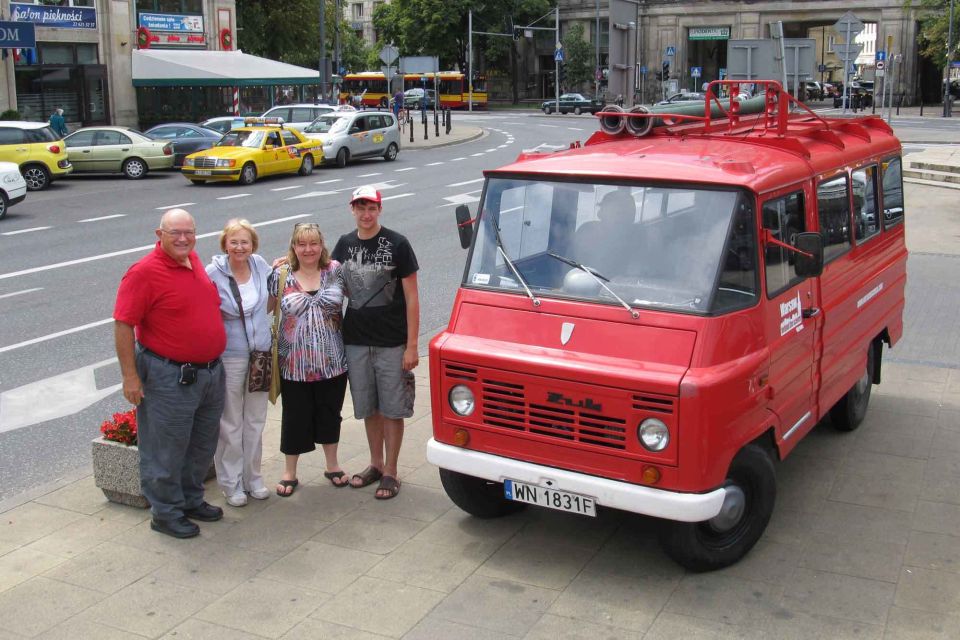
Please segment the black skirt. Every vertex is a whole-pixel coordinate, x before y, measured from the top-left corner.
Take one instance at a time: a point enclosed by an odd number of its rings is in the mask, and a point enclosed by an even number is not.
[[[347,384],[347,373],[331,379],[308,382],[291,381],[281,377],[282,407],[281,439],[280,448],[281,452],[287,455],[297,455],[316,450],[316,444],[334,444],[339,442],[341,422],[341,412]]]

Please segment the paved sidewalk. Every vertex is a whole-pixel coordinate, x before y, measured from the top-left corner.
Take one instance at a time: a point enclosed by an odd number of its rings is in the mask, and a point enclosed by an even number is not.
[[[451,132],[447,134],[442,119],[438,120],[439,126],[439,137],[436,133],[438,128],[434,125],[432,114],[429,114],[427,125],[427,138],[424,140],[424,126],[421,121],[419,112],[413,112],[413,142],[410,141],[410,123],[401,130],[401,152],[422,149],[429,149],[461,143],[476,139],[484,135],[483,129],[472,124],[467,124],[458,118],[464,113],[454,111],[451,117]]]

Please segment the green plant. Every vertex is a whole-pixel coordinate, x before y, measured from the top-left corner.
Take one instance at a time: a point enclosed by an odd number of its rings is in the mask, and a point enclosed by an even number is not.
[[[23,120],[22,116],[19,111],[10,109],[0,113],[0,120]]]

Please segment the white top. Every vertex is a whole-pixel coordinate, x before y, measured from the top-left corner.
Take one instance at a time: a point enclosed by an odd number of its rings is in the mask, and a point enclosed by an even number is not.
[[[258,292],[253,278],[252,277],[245,283],[238,285],[245,316],[250,316],[258,301]]]

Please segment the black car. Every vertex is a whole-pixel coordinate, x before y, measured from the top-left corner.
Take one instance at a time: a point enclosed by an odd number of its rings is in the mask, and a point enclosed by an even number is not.
[[[174,153],[174,168],[181,167],[186,156],[192,153],[210,148],[222,138],[222,133],[193,123],[169,123],[156,126],[148,130],[143,134],[152,139],[169,141],[172,145]]]
[[[590,99],[578,93],[567,93],[560,96],[560,104],[559,113],[564,114],[571,112],[578,115],[584,112],[594,114],[604,109],[604,102],[601,100]],[[545,114],[549,114],[558,110],[556,106],[556,100],[547,100],[540,105]]]

